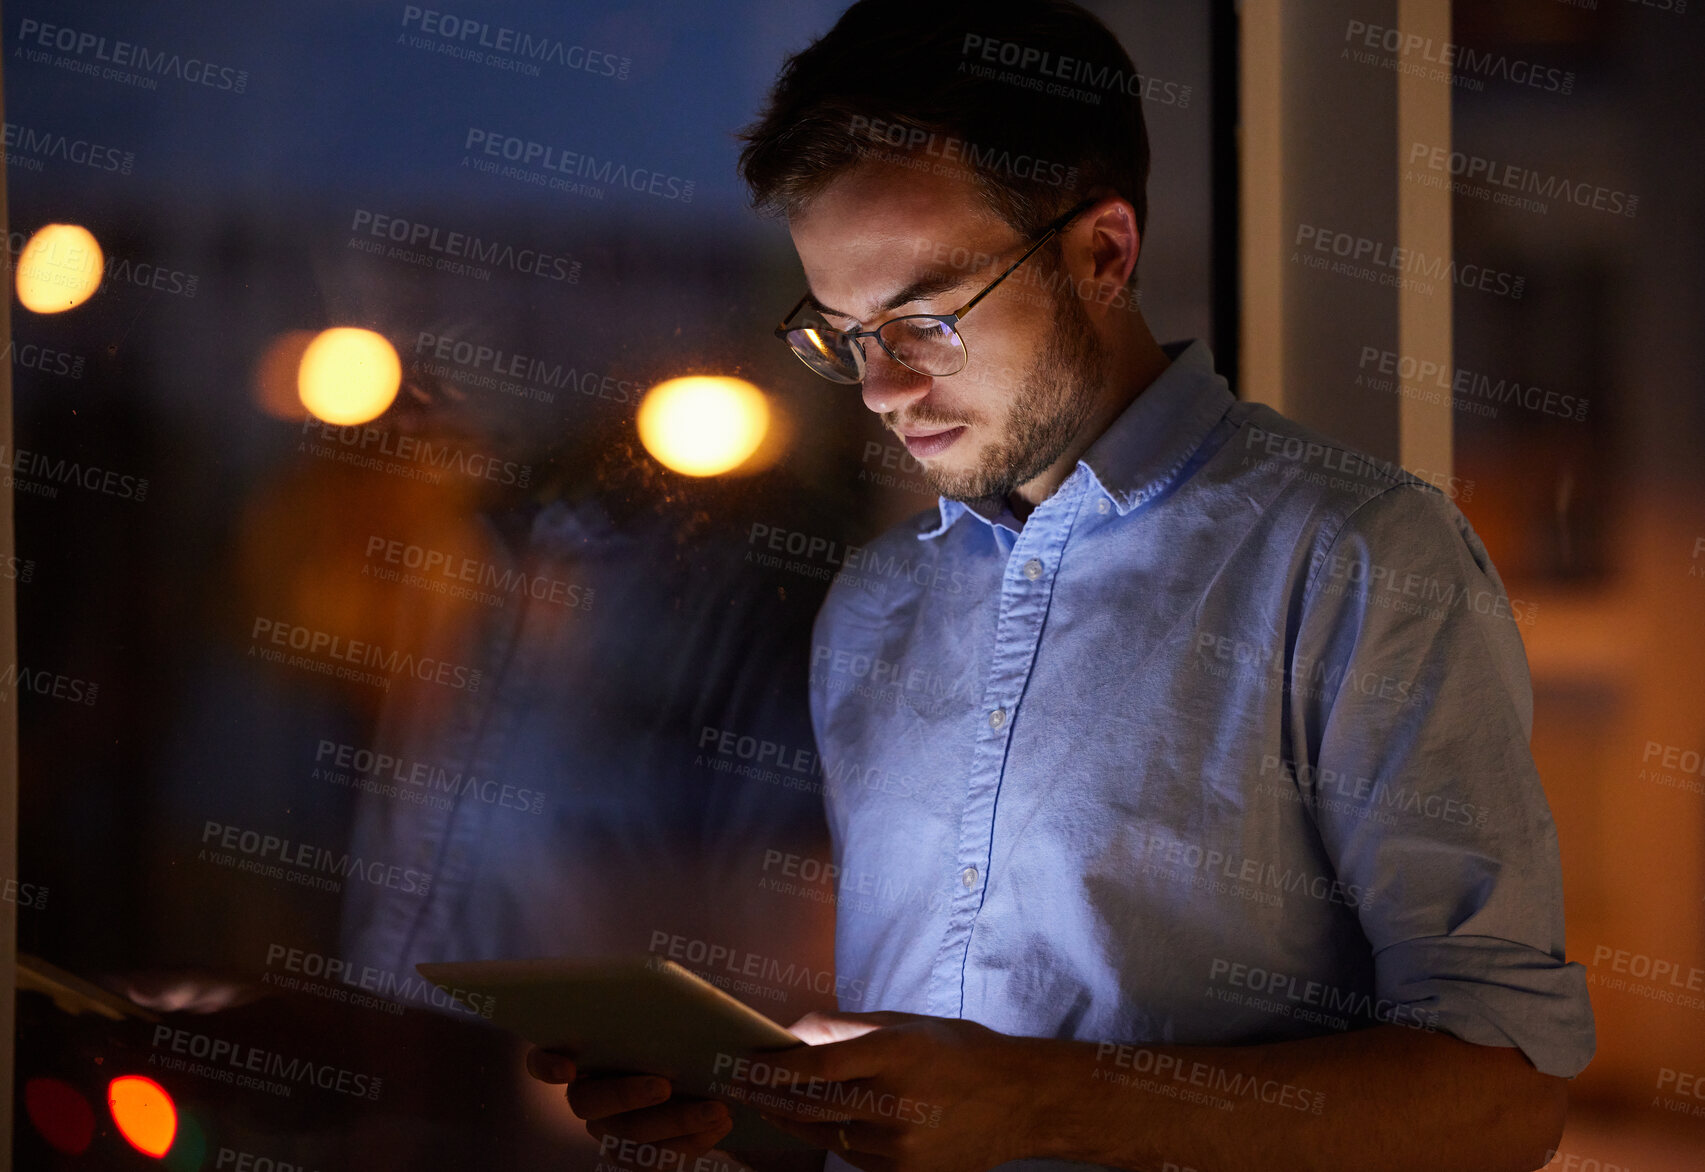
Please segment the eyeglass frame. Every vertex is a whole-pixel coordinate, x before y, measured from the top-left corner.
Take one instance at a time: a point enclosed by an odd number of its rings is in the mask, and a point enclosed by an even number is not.
[[[1101,197],[1093,197],[1083,201],[1046,225],[1024,253],[988,285],[956,310],[947,314],[908,314],[892,318],[869,330],[841,330],[829,325],[824,331],[844,336],[856,346],[867,370],[868,366],[861,339],[873,336],[886,354],[901,366],[927,377],[951,377],[951,375],[929,375],[906,364],[879,334],[881,330],[894,322],[920,318],[941,322],[952,332],[965,356],[965,362],[953,374],[961,373],[969,363],[969,348],[956,326],[969,311],[1065,226],[1098,202]],[[774,329],[774,335],[787,343],[790,351],[810,370],[827,381],[837,381],[810,365],[787,338],[787,334],[797,327],[788,324],[798,312],[814,299],[809,289]],[[862,375],[857,381],[839,385],[859,385],[865,380]]]

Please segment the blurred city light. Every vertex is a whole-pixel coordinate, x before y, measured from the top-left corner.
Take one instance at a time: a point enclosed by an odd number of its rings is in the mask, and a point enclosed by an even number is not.
[[[80,305],[95,293],[102,279],[104,260],[99,244],[88,230],[78,225],[51,223],[42,227],[23,247],[17,263],[16,287],[19,299],[25,308],[40,314],[60,313]]]
[[[757,387],[739,378],[715,376],[691,376],[668,380],[649,391],[639,409],[637,423],[641,441],[654,458],[672,470],[692,476],[712,476],[733,470],[753,456],[765,439],[771,422],[767,399]]]
[[[113,1119],[123,1137],[140,1151],[156,1158],[164,1156],[171,1148],[177,1129],[177,1115],[175,1105],[169,1094],[157,1083],[145,1076],[126,1075],[113,1079],[108,1088],[108,1101]]]
[[[290,330],[277,335],[262,351],[253,368],[251,388],[254,405],[267,415],[283,420],[301,421],[305,411],[299,387],[302,359],[318,333],[310,330]]]
[[[49,1145],[59,1151],[72,1155],[79,1155],[88,1148],[94,1134],[95,1118],[93,1110],[85,1097],[71,1085],[60,1079],[48,1077],[37,1077],[27,1080],[24,1089],[25,1110],[30,1120]]]
[[[324,330],[305,348],[298,371],[297,386],[302,405],[315,416],[331,424],[350,425],[365,423],[382,414],[394,400],[401,383],[401,364],[395,349],[384,337],[365,329],[341,327]]]

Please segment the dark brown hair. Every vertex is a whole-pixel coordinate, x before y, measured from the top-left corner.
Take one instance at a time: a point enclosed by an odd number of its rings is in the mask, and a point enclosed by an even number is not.
[[[1087,195],[1114,191],[1132,203],[1140,232],[1146,229],[1149,148],[1135,67],[1117,39],[1095,15],[1066,0],[858,0],[823,37],[785,61],[761,118],[741,132],[740,172],[751,190],[753,206],[764,213],[792,216],[843,172],[869,157],[954,157],[968,164],[986,207],[1020,232],[1034,231]]]

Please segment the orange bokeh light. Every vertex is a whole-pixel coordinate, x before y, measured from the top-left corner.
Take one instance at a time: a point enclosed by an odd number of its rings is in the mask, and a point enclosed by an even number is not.
[[[138,1075],[126,1075],[114,1079],[108,1087],[108,1103],[114,1121],[123,1137],[141,1152],[157,1158],[162,1157],[170,1150],[177,1131],[177,1112],[170,1095],[152,1079]]]

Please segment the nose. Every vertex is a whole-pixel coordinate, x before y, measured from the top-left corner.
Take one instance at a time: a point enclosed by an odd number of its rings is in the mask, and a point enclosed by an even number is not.
[[[932,377],[911,370],[890,357],[880,346],[873,345],[868,348],[865,378],[862,384],[862,397],[867,408],[880,415],[903,408],[928,395],[934,381]]]

